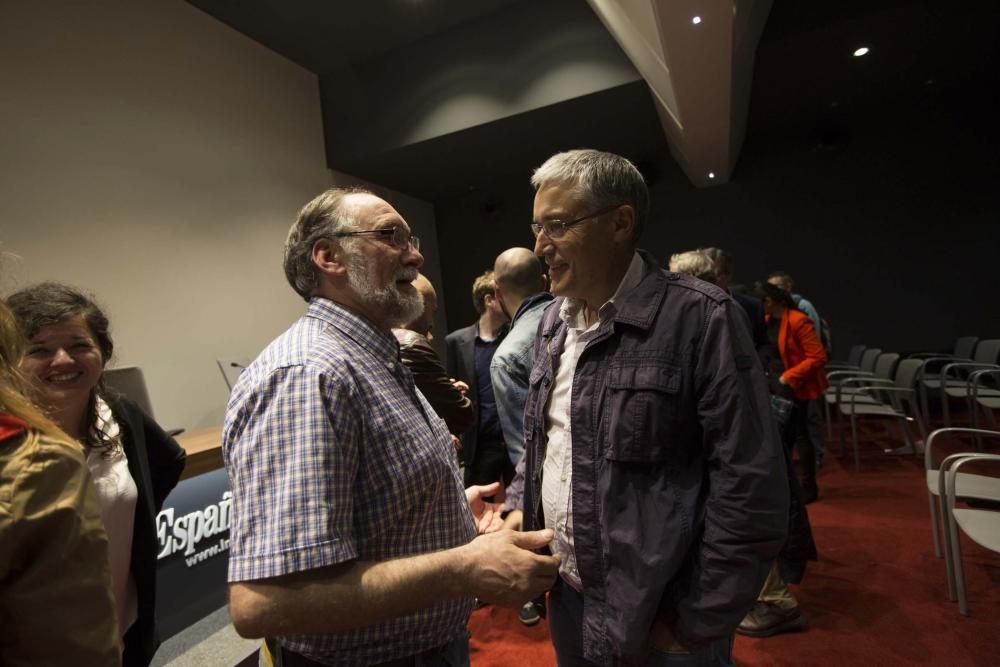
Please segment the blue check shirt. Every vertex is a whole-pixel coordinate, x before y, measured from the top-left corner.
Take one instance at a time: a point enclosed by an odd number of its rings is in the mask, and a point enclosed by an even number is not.
[[[222,441],[223,455],[234,495],[228,581],[253,581],[355,560],[380,561],[459,546],[474,539],[476,531],[459,474],[456,453],[446,426],[416,389],[411,374],[400,361],[396,338],[331,300],[314,297],[305,316],[272,343],[240,376],[228,405]],[[464,628],[473,600],[446,601],[402,617],[346,633],[278,638],[288,649],[329,665],[373,664],[405,656],[448,643]]]

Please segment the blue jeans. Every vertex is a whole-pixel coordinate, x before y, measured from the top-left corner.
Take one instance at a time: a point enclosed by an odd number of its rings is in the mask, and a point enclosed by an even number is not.
[[[552,640],[555,650],[559,667],[599,667],[583,657],[582,640],[582,627],[583,599],[582,595],[557,578],[556,584],[550,593],[548,615]],[[646,663],[647,667],[735,667],[732,657],[732,638],[726,638],[712,643],[693,652],[680,652],[674,653],[653,649]]]

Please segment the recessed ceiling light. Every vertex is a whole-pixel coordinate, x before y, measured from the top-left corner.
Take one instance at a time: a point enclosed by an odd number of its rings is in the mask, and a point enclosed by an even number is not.
[[[702,20],[700,16],[694,16],[692,19],[692,23],[696,25],[701,24]]]
[[[869,47],[860,47],[853,52],[854,57],[860,57],[865,55],[869,53]]]
[[[713,172],[709,172],[708,174],[708,178],[710,179],[714,179],[715,177],[715,173]]]

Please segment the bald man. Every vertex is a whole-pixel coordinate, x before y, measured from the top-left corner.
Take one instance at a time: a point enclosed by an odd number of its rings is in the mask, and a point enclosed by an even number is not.
[[[553,297],[547,291],[547,281],[542,264],[533,251],[526,248],[515,247],[505,251],[496,258],[494,268],[497,298],[505,314],[512,319],[507,336],[498,348],[491,362],[490,373],[500,422],[511,463],[516,466],[524,451],[523,427],[524,406],[528,390],[528,380],[534,360],[533,346],[538,325],[544,310]]]
[[[434,317],[437,307],[437,296],[433,286],[423,274],[419,274],[412,284],[423,298],[423,309],[415,319],[392,331],[399,343],[401,360],[410,371],[417,387],[440,417],[446,422],[449,432],[457,437],[471,427],[475,413],[471,400],[466,396],[464,383],[453,382],[448,376],[438,355],[430,343]]]

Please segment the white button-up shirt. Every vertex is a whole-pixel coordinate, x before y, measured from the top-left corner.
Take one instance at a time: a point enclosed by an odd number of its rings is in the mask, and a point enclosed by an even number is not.
[[[601,323],[613,318],[617,311],[614,303],[621,302],[640,283],[645,274],[645,264],[636,252],[628,269],[613,296],[598,310],[598,320],[588,326],[585,321],[583,300],[565,299],[558,316],[567,324],[567,334],[562,354],[559,358],[546,413],[548,442],[543,467],[541,498],[546,527],[554,530],[554,537],[549,548],[561,557],[560,574],[567,583],[580,592],[583,587],[577,567],[574,547],[572,505],[572,442],[571,401],[573,380],[579,357],[589,341],[594,338]]]

